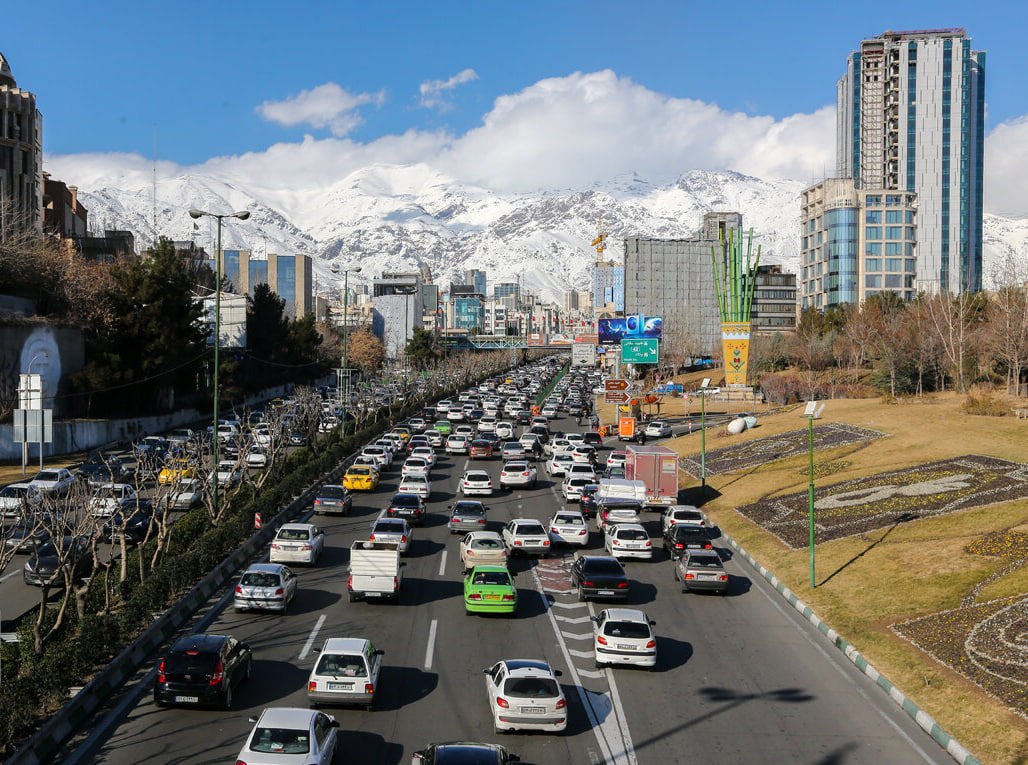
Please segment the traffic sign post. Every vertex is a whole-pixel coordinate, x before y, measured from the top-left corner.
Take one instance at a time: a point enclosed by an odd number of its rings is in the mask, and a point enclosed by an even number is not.
[[[605,391],[623,391],[628,389],[629,385],[628,381],[623,379],[608,379],[605,383]]]
[[[605,394],[605,403],[613,403],[615,404],[626,403],[630,401],[630,397],[628,393],[623,391],[607,391]]]
[[[658,338],[646,338],[644,339],[625,339],[621,341],[621,361],[625,363],[640,364],[654,364],[659,362]]]

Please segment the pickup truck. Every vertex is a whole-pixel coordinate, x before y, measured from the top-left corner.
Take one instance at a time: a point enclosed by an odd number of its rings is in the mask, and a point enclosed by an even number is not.
[[[396,543],[362,540],[353,542],[350,551],[349,576],[347,585],[350,602],[371,598],[390,600],[395,603],[399,601],[399,594],[403,579],[403,568],[407,565],[400,561],[400,552]]]

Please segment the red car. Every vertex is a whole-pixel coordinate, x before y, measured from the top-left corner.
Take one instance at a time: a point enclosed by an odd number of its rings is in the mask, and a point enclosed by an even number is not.
[[[476,439],[470,444],[469,455],[470,459],[487,458],[491,459],[493,456],[493,451],[494,447],[491,441],[484,439]]]

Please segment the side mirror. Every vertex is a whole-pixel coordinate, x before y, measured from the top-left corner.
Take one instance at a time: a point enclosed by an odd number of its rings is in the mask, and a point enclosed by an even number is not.
[[[649,623],[651,626],[655,626],[656,625],[656,621],[654,620],[650,620]]]
[[[250,645],[247,643],[240,643],[240,646],[239,646],[241,650],[251,650]]]
[[[482,670],[483,675],[484,674],[488,674],[491,672],[491,668],[486,668]]]
[[[382,649],[377,649],[374,651],[374,655],[378,655],[379,656],[384,655],[385,651]]]
[[[598,623],[599,621],[599,617],[597,616],[591,616],[590,619],[591,622]]]
[[[512,754],[508,754],[508,762],[520,762],[520,758],[518,755],[511,753]]]
[[[258,719],[258,717],[254,716],[248,717],[248,721],[253,724],[257,723]]]
[[[412,753],[412,763],[416,762],[420,762],[424,761],[425,755],[423,751],[419,751]]]
[[[561,677],[563,674],[561,670],[555,670],[553,674],[554,674],[555,677]]]
[[[330,723],[331,727],[336,728],[340,727],[340,724],[338,720],[334,718],[331,718],[331,722]]]

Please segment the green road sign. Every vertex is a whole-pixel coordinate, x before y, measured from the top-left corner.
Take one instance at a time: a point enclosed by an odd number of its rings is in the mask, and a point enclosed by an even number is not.
[[[646,338],[644,339],[625,339],[621,341],[621,363],[639,363],[654,364],[659,362],[658,338]]]

